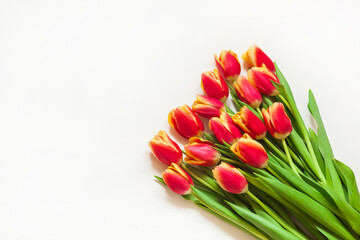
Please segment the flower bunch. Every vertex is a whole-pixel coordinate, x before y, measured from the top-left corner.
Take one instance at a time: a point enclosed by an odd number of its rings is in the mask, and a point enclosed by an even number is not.
[[[193,202],[200,207],[259,239],[287,240],[292,239],[342,239],[351,240],[360,239],[360,196],[352,170],[343,163],[335,159],[313,94],[310,90],[308,107],[317,124],[316,131],[306,127],[297,107],[290,86],[275,63],[257,46],[253,45],[241,56],[248,67],[247,74],[243,72],[240,62],[235,52],[222,50],[219,56],[215,55],[216,70],[205,72],[201,75],[201,86],[205,95],[198,95],[191,108],[185,105],[173,109],[168,116],[168,123],[183,137],[189,139],[183,150],[164,131],[160,131],[149,143],[152,152],[161,162],[168,166],[157,179],[185,199]],[[209,125],[210,132],[204,132],[204,123]],[[236,111],[228,107],[229,102],[233,104]],[[201,121],[198,115],[204,117],[207,123]]]

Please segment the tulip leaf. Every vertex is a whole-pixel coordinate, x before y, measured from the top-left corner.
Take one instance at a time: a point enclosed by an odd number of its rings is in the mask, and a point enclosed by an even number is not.
[[[155,176],[154,176],[158,181],[165,185],[166,185],[164,181],[161,177]]]
[[[254,236],[259,239],[271,239],[268,237],[249,222],[245,220],[239,216],[231,210],[223,205],[223,204],[219,202],[222,199],[216,199],[214,198],[206,192],[197,188],[193,187],[192,186],[193,192],[193,193],[201,202],[204,205],[224,218],[232,222],[238,226],[244,231]]]
[[[327,229],[321,226],[316,226],[316,227],[321,233],[327,237],[327,239],[332,240],[343,240],[337,236],[333,233]]]
[[[349,202],[349,204],[353,207],[359,212],[360,212],[360,196],[356,181],[355,176],[352,170],[346,165],[340,161],[336,160],[335,163],[341,178],[342,178],[345,185],[346,185]]]
[[[343,190],[340,178],[335,168],[334,162],[333,160],[334,156],[323,122],[314,96],[311,90],[309,90],[309,99],[308,108],[315,120],[317,125],[318,140],[318,144],[321,155],[324,157],[326,169],[327,171],[325,175],[327,183],[335,189],[337,193],[344,197]]]
[[[337,234],[345,239],[349,240],[354,238],[347,230],[334,214],[328,209],[310,197],[303,193],[289,186],[273,180],[266,178],[262,178],[262,181],[266,182],[274,192],[275,191],[278,193],[315,220],[326,227],[331,229]]]
[[[246,219],[254,225],[274,239],[281,240],[300,239],[294,235],[283,228],[279,225],[272,222],[252,212],[242,205],[239,206],[227,201],[225,201],[229,206],[235,210],[238,214]]]
[[[312,146],[319,165],[323,173],[326,173],[324,160],[319,150],[318,141],[317,135],[313,129],[309,128],[309,135]]]

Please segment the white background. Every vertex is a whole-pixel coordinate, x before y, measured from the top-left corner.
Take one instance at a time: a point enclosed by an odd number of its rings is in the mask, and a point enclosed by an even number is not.
[[[167,125],[167,114],[172,108],[185,103],[191,105],[197,93],[201,93],[200,74],[214,68],[213,54],[225,49],[231,49],[240,55],[253,43],[259,44],[277,62],[291,85],[304,118],[308,123],[310,118],[306,109],[308,88],[314,91],[336,156],[352,168],[359,180],[360,176],[359,144],[360,124],[360,67],[360,1],[354,1],[157,1],[81,1],[77,0],[57,1],[1,1],[0,8],[0,239],[45,240],[62,239],[253,239],[247,235],[192,205],[154,181],[153,176],[166,168],[151,156],[147,143],[160,129],[166,130],[181,143],[186,143]]]

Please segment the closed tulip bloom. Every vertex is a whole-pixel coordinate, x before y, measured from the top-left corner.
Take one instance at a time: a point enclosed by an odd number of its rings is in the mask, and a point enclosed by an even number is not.
[[[258,90],[252,85],[250,83],[245,77],[241,76],[240,75],[234,83],[234,87],[238,97],[242,101],[248,104],[255,109],[259,107],[262,101],[262,97]]]
[[[246,179],[240,171],[236,168],[231,165],[224,162],[223,162],[212,170],[213,174],[213,175],[216,180],[222,189],[223,189],[228,192],[236,194],[239,194],[247,192],[248,188],[248,183]]]
[[[247,51],[247,52],[242,55],[242,57],[250,66],[251,67],[261,67],[263,63],[264,64],[265,64],[268,69],[273,72],[275,71],[275,67],[272,60],[257,46],[256,45],[252,45]]]
[[[222,50],[219,57],[217,57],[216,53],[214,56],[216,63],[216,65],[220,75],[225,79],[229,81],[234,81],[240,74],[241,70],[241,66],[239,62],[238,58],[236,54],[230,50],[226,51],[227,50]]]
[[[180,148],[176,142],[172,141],[168,135],[167,136],[166,132],[161,130],[153,139],[149,142],[149,146],[155,157],[168,166],[172,164],[170,163],[175,163],[179,165],[182,163],[182,157],[183,155]]]
[[[240,127],[241,130],[249,135],[251,138],[256,139],[262,139],[266,136],[267,130],[263,122],[251,111],[245,106],[243,106],[238,113],[233,116],[232,118],[235,124]]]
[[[186,195],[191,193],[192,192],[191,185],[194,185],[192,178],[184,171],[181,167],[174,163],[172,163],[162,174],[163,179],[166,185],[174,192],[181,195]]]
[[[279,94],[278,90],[275,87],[272,82],[280,83],[279,82],[279,81],[275,74],[273,73],[263,64],[262,67],[254,67],[249,70],[247,74],[248,79],[251,84],[261,93],[265,94],[266,95],[274,96]]]
[[[225,112],[225,107],[223,103],[216,99],[204,96],[198,95],[192,106],[193,111],[197,114],[201,116],[209,119],[213,117],[219,117],[224,110]]]
[[[257,168],[266,168],[268,165],[268,156],[263,146],[258,142],[252,139],[248,134],[244,134],[243,137],[233,144],[230,149],[233,152],[245,163]]]
[[[283,104],[279,102],[275,102],[274,104],[270,106],[267,110],[262,108],[262,112],[265,124],[269,132],[273,137],[281,140],[284,139],[288,136],[289,136],[292,131],[292,126],[291,121],[287,114],[286,115],[285,109]]]
[[[213,71],[204,72],[201,76],[201,86],[206,96],[225,102],[228,97],[229,93],[229,90],[227,85],[223,78],[220,75],[217,69],[213,69],[215,70]]]
[[[242,135],[241,131],[240,131],[234,123],[230,116],[225,112],[223,112],[220,116],[219,118],[215,117],[210,119],[209,123],[209,127],[214,134],[217,139],[220,143],[223,143],[223,141],[228,142],[226,143],[231,144],[238,140]]]
[[[190,138],[196,136],[201,136],[204,130],[204,128],[203,124],[199,118],[192,110],[189,106],[185,105],[173,109],[169,114],[168,117],[168,121],[171,126],[181,135],[186,138]]]
[[[189,144],[185,145],[185,148],[184,146],[186,156],[184,160],[185,160],[185,162],[190,164],[202,166],[211,166],[215,165],[219,162],[220,158],[220,152],[213,148],[215,145],[209,141],[204,140],[196,137],[194,137],[189,140]]]

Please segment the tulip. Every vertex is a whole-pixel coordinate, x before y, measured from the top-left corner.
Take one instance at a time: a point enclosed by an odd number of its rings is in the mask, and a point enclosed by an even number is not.
[[[237,94],[240,100],[248,104],[255,109],[259,107],[262,101],[262,97],[258,90],[252,85],[250,83],[245,77],[241,76],[237,78],[237,79],[234,83],[234,87]]]
[[[180,148],[176,142],[172,141],[168,135],[167,136],[166,132],[161,130],[149,143],[151,150],[157,159],[158,159],[165,164],[169,166],[171,163],[175,163],[179,165],[182,163],[182,155],[183,155]]]
[[[223,141],[228,142],[226,143],[231,144],[238,140],[242,135],[241,131],[237,128],[230,116],[225,112],[223,112],[220,116],[219,118],[215,117],[210,119],[209,123],[209,127],[214,134],[217,139],[220,143],[223,143]]]
[[[222,189],[223,189],[231,193],[238,194],[244,193],[248,191],[248,183],[246,179],[240,171],[236,168],[231,165],[224,162],[223,162],[212,170],[213,174],[213,175],[216,180]]]
[[[292,126],[291,121],[287,114],[286,115],[285,109],[283,104],[279,102],[275,102],[274,104],[270,106],[267,110],[262,108],[262,112],[265,124],[267,129],[271,135],[275,138],[282,140],[286,138],[292,131]]]
[[[241,66],[239,62],[238,58],[236,54],[230,50],[229,51],[223,50],[222,50],[220,54],[219,59],[215,53],[214,56],[216,64],[216,65],[220,75],[225,79],[229,81],[234,81],[240,74],[241,70]]]
[[[185,148],[184,146],[186,156],[184,160],[185,160],[185,162],[190,164],[202,166],[212,166],[217,164],[220,160],[220,152],[213,148],[215,145],[209,141],[204,140],[196,137],[194,137],[189,140],[189,144],[185,145]]]
[[[215,70],[213,71],[204,72],[201,76],[201,86],[206,96],[214,98],[223,102],[225,102],[228,97],[229,93],[229,90],[227,85],[223,78],[219,75],[219,73],[217,69],[213,69]]]
[[[204,96],[198,95],[192,106],[193,111],[197,114],[201,116],[209,119],[213,117],[218,117],[222,114],[221,113],[225,111],[225,107],[223,103],[216,99]]]
[[[275,71],[275,67],[272,61],[258,46],[254,45],[252,45],[247,51],[247,52],[242,55],[242,57],[250,66],[251,67],[261,67],[263,63],[264,64],[265,64],[268,69],[273,72]]]
[[[168,117],[168,121],[171,126],[181,135],[186,138],[190,138],[196,136],[201,136],[204,130],[204,128],[203,124],[197,115],[193,112],[189,106],[185,105],[173,109],[169,114]]]
[[[256,139],[262,139],[266,136],[267,130],[263,122],[251,111],[245,106],[243,106],[238,113],[233,116],[232,119],[237,126],[251,137],[251,138]]]
[[[235,153],[243,162],[257,168],[266,168],[268,165],[268,156],[263,146],[258,142],[252,139],[249,135],[245,133],[241,139],[240,139],[231,146],[231,151]]]
[[[274,96],[279,94],[279,92],[275,87],[272,82],[280,83],[279,82],[279,81],[275,74],[273,73],[263,64],[262,67],[254,67],[249,70],[247,74],[248,79],[251,84],[260,92],[266,95]]]
[[[189,194],[192,192],[191,185],[195,185],[194,184],[192,179],[181,167],[174,163],[172,163],[164,172],[163,170],[162,176],[165,183],[172,191],[178,194],[183,195]]]

